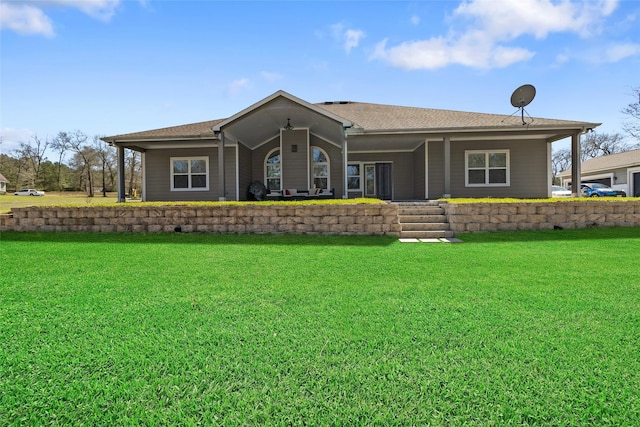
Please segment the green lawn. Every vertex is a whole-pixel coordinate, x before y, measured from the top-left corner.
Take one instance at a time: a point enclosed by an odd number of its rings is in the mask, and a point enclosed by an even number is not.
[[[640,425],[640,228],[625,228],[460,235],[464,244],[402,244],[393,238],[187,234],[93,234],[1,233],[0,246],[0,425],[501,425]]]

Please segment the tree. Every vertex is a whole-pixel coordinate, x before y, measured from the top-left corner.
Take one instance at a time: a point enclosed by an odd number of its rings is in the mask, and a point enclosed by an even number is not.
[[[35,135],[28,143],[20,142],[20,148],[18,149],[19,157],[25,159],[28,163],[32,174],[31,177],[30,187],[38,187],[42,186],[40,178],[40,171],[42,162],[46,159],[44,155],[49,144],[48,140],[43,141]]]
[[[630,146],[624,142],[624,139],[622,135],[618,133],[614,134],[601,134],[596,132],[592,132],[586,134],[581,140],[581,161],[583,162],[589,159],[602,156],[623,152],[629,150]]]
[[[105,144],[101,141],[99,136],[94,136],[91,148],[96,159],[100,166],[102,185],[102,189],[103,197],[106,197],[108,189],[112,189],[114,183],[115,169],[115,153],[111,146]],[[107,183],[109,178],[109,186]]]
[[[572,157],[570,148],[564,148],[553,152],[552,160],[552,165],[553,185],[559,185],[559,178],[557,178],[557,175],[562,172],[569,169],[571,166],[571,161]]]
[[[630,117],[629,119],[623,123],[623,130],[627,133],[633,138],[639,142],[635,145],[640,147],[640,87],[632,88],[632,93],[636,101],[631,103],[620,112]]]
[[[74,153],[74,162],[82,172],[82,174],[86,174],[87,181],[86,186],[89,198],[94,196],[94,182],[92,170],[96,157],[95,151],[88,143],[88,136],[79,130],[76,130],[67,134],[68,138],[68,149]],[[80,187],[82,187],[82,179],[80,179]]]
[[[57,183],[58,191],[62,191],[64,188],[62,184],[61,178],[62,166],[62,162],[65,152],[69,150],[70,144],[70,139],[69,135],[65,132],[59,132],[57,136],[54,139],[51,144],[52,149],[58,152],[59,156],[57,166]]]
[[[133,190],[140,187],[138,187],[140,181],[139,177],[140,167],[139,168],[140,163],[138,160],[139,154],[133,150],[128,150],[131,152],[127,155],[125,161],[127,171],[128,169],[129,177],[128,194],[133,197]]]

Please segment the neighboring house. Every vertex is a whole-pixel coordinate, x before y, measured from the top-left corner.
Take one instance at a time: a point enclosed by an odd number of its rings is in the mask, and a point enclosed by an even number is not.
[[[535,118],[525,125],[518,115],[512,116],[349,102],[329,102],[312,104],[281,90],[228,118],[102,138],[106,142],[118,148],[119,201],[124,201],[124,149],[142,152],[142,199],[149,201],[225,200],[245,200],[249,197],[247,189],[254,181],[260,181],[273,192],[289,189],[306,190],[317,188],[333,190],[335,198],[370,197],[398,200],[420,200],[447,197],[551,197],[551,142],[569,137],[576,143],[582,133],[599,125],[595,123]]]
[[[7,190],[7,185],[9,182],[1,173],[0,176],[0,194],[6,194]]]
[[[636,149],[620,153],[603,156],[587,160],[581,164],[581,172],[582,182],[595,183],[600,183],[608,186],[616,190],[624,190],[628,196],[640,197],[640,149]],[[571,172],[569,169],[558,174],[563,186],[567,187],[571,185]]]

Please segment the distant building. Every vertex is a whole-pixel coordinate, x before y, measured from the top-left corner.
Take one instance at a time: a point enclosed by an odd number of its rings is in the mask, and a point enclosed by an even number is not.
[[[7,189],[7,185],[9,182],[1,173],[0,176],[0,194],[6,194]]]
[[[640,149],[636,149],[620,153],[593,158],[582,163],[581,170],[582,182],[595,183],[601,183],[617,190],[624,190],[628,196],[635,197],[640,197]],[[562,172],[558,175],[564,187],[571,185],[571,169]]]

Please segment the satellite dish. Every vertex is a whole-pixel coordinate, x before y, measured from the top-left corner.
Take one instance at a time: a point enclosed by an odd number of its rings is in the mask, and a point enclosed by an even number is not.
[[[534,86],[529,84],[525,84],[516,89],[513,93],[511,97],[511,103],[514,107],[518,108],[522,108],[526,106],[531,103],[535,96],[536,90]]]
[[[534,86],[529,84],[525,84],[517,88],[513,93],[511,97],[511,105],[519,109],[509,117],[511,117],[519,111],[521,113],[522,125],[530,124],[525,121],[525,116],[524,118],[525,111],[524,107],[530,104],[534,98],[536,93],[536,90]],[[533,122],[533,119],[530,120]]]

